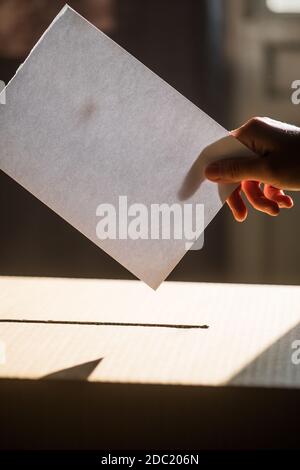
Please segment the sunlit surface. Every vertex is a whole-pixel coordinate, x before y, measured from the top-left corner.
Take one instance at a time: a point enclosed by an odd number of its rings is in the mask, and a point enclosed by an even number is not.
[[[267,0],[267,5],[269,9],[276,13],[300,13],[300,0]]]
[[[300,367],[292,363],[292,342],[300,338],[300,287],[165,282],[156,293],[141,282],[131,281],[2,277],[0,281],[0,322],[1,340],[5,348],[5,363],[0,366],[0,377],[41,379],[47,376],[53,379],[69,378],[101,382],[156,383],[168,384],[219,385],[223,384],[300,387]],[[188,325],[193,328],[182,328]]]

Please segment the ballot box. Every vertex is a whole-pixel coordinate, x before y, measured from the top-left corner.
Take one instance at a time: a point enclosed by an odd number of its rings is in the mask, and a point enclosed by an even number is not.
[[[138,281],[8,277],[1,277],[0,282],[0,397],[1,449],[210,449],[295,448],[299,440],[297,434],[300,375],[300,287],[166,282],[156,292]]]

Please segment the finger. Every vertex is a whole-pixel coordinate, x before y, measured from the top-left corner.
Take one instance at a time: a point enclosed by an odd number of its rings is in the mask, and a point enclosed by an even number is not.
[[[284,191],[274,187],[274,186],[267,184],[264,187],[264,194],[268,199],[276,202],[280,208],[292,208],[294,204],[293,199],[289,196],[284,193]]]
[[[231,158],[218,161],[208,165],[205,171],[205,176],[210,180],[216,182],[224,183],[239,182],[244,180],[263,181],[267,183],[270,182],[266,170],[264,158],[258,157],[240,157],[238,158]]]
[[[241,222],[243,222],[247,217],[247,212],[248,214],[247,208],[241,196],[241,186],[239,186],[229,197],[226,202],[231,210],[234,217],[236,221]]]
[[[272,216],[275,216],[279,214],[279,208],[278,203],[269,199],[265,196],[260,188],[259,183],[255,181],[242,181],[242,189],[251,205],[257,210],[268,214]]]
[[[275,136],[280,132],[275,125],[276,121],[270,120],[269,118],[261,117],[253,117],[240,127],[230,132],[232,135],[249,148],[258,154],[263,155],[274,147],[274,132]]]

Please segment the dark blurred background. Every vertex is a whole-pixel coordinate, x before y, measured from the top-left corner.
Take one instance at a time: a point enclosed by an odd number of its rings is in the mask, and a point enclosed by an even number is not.
[[[291,82],[300,78],[300,0],[70,0],[69,4],[216,120],[227,129],[235,128],[253,115],[265,115],[300,125],[300,107],[291,103]],[[252,211],[244,225],[234,222],[226,206],[206,230],[204,248],[200,251],[192,251],[187,254],[168,279],[174,280],[276,283],[300,284],[299,220],[300,198],[296,196],[296,207],[275,219]],[[1,230],[0,235],[0,275],[57,276],[111,278],[134,278],[131,274],[3,173],[0,173]],[[65,3],[57,0],[0,0],[0,79],[8,82],[40,36]]]

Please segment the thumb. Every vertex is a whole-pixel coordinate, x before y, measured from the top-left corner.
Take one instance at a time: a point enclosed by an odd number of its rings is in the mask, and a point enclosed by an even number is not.
[[[244,157],[240,158],[231,158],[212,163],[205,168],[205,175],[210,181],[229,183],[239,182],[243,180],[250,180],[267,182],[266,167],[262,157],[254,157],[248,158]]]

